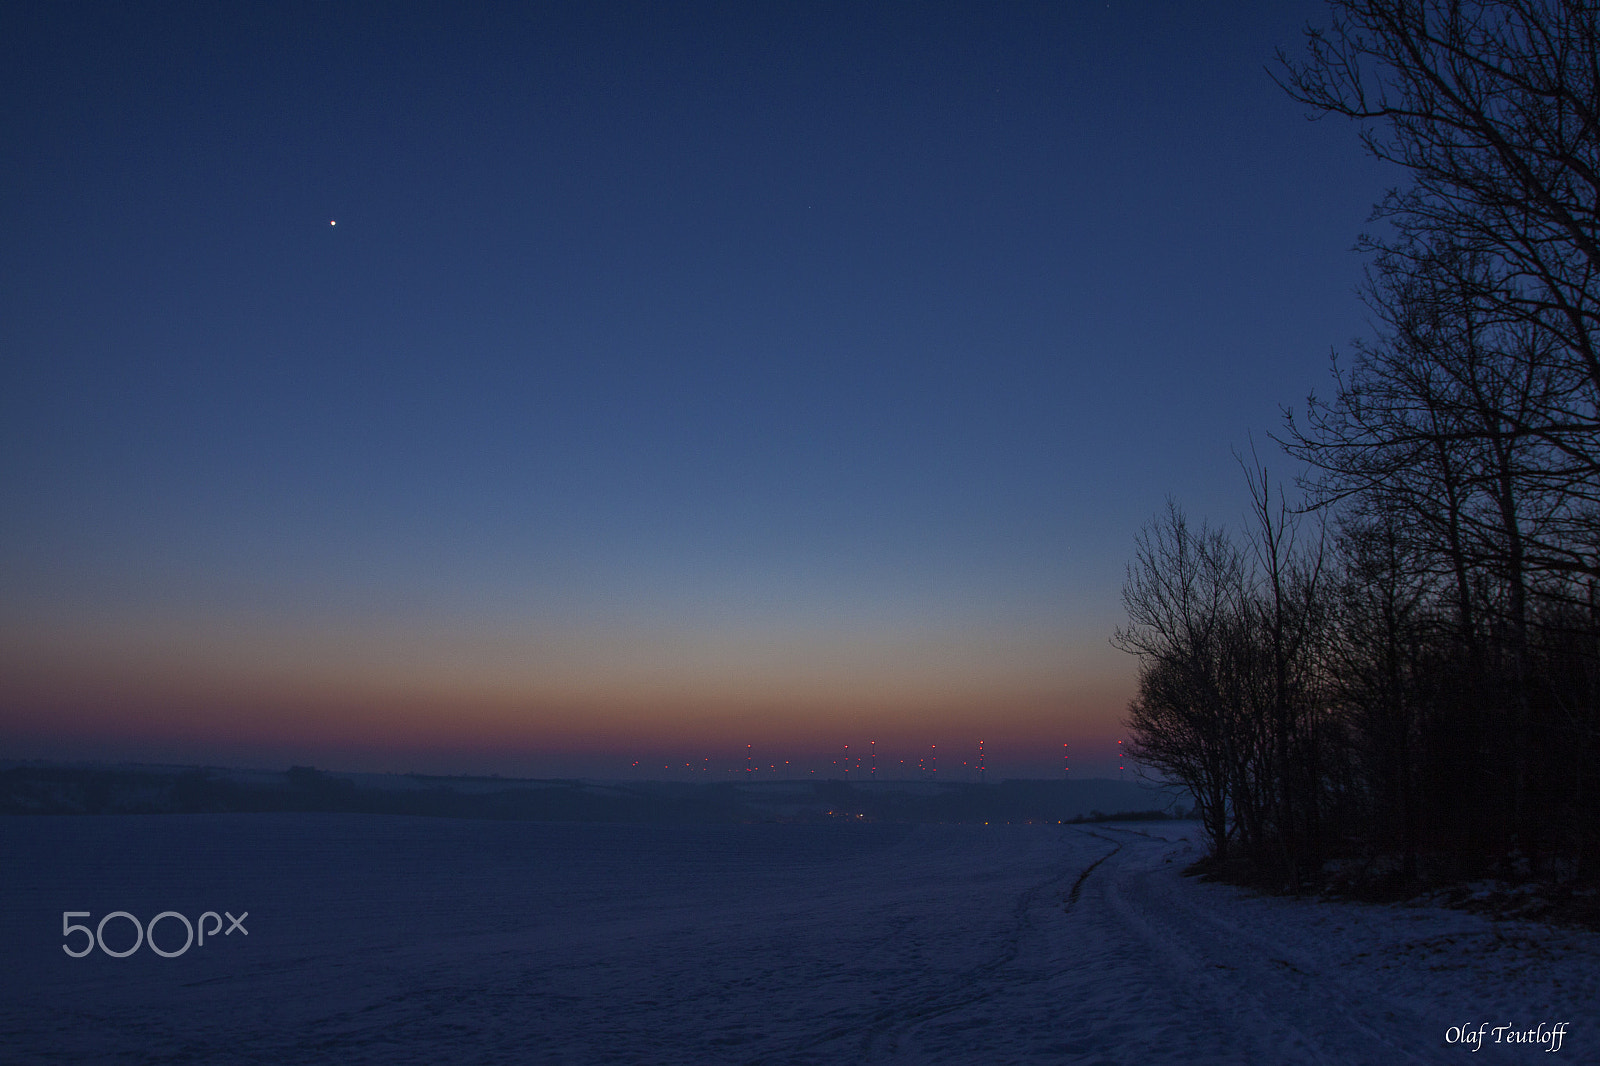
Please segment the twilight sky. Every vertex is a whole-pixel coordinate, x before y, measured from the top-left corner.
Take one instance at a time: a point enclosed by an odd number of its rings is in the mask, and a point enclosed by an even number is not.
[[[885,769],[938,743],[943,777],[984,737],[991,771],[1046,775],[1071,742],[1074,774],[1107,771],[1135,664],[1107,645],[1135,532],[1174,494],[1193,514],[1236,521],[1243,486],[1232,456],[1326,379],[1328,351],[1364,331],[1354,241],[1393,175],[1362,156],[1351,126],[1309,122],[1263,69],[1323,15],[1320,2],[829,4],[17,4],[0,15],[0,755],[606,776],[698,763],[818,768],[877,739]]]

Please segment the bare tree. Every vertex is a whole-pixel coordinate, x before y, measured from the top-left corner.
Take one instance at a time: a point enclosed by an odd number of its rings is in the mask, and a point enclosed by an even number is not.
[[[1345,688],[1365,730],[1385,733],[1379,765],[1395,762],[1404,789],[1414,773],[1458,812],[1457,839],[1519,851],[1541,841],[1557,808],[1580,809],[1600,767],[1585,753],[1564,794],[1553,788],[1553,768],[1576,740],[1594,734],[1598,617],[1586,607],[1600,570],[1600,73],[1600,6],[1592,0],[1330,0],[1331,25],[1308,33],[1304,60],[1281,56],[1280,85],[1317,112],[1358,119],[1368,151],[1407,170],[1412,183],[1391,193],[1375,211],[1393,235],[1364,240],[1374,257],[1366,294],[1381,333],[1337,379],[1332,402],[1310,401],[1303,424],[1290,420],[1286,446],[1314,466],[1316,503],[1342,506],[1360,537],[1347,540],[1349,572],[1379,573],[1393,590],[1439,577],[1447,581],[1418,614],[1453,617],[1453,640],[1436,633],[1406,673],[1392,645],[1381,661],[1389,681]],[[1396,614],[1378,625],[1347,585],[1345,639],[1398,638]],[[1375,545],[1389,544],[1391,568],[1373,570]]]
[[[1378,847],[1398,847],[1402,857],[1400,874],[1408,880],[1416,877],[1422,818],[1421,768],[1424,708],[1420,682],[1425,646],[1434,634],[1430,616],[1432,604],[1438,600],[1436,580],[1415,562],[1416,549],[1395,511],[1345,518],[1338,532],[1337,545],[1342,566],[1338,570],[1332,633],[1328,634],[1331,701],[1349,722],[1352,746],[1365,794],[1358,817],[1363,829]]]
[[[1326,635],[1327,613],[1323,580],[1324,552],[1320,526],[1315,544],[1302,540],[1303,513],[1290,507],[1252,450],[1253,466],[1239,462],[1247,477],[1253,523],[1249,538],[1260,586],[1242,602],[1243,611],[1255,621],[1253,639],[1259,650],[1262,703],[1254,712],[1268,741],[1262,756],[1272,788],[1267,798],[1279,860],[1293,885],[1299,887],[1305,865],[1315,859],[1321,835],[1322,775],[1328,730],[1318,652]]]
[[[1279,442],[1309,466],[1308,507],[1337,515],[1335,550],[1328,553],[1257,462],[1246,470],[1252,514],[1243,549],[1220,531],[1190,525],[1175,505],[1142,533],[1123,593],[1129,619],[1113,643],[1139,657],[1139,693],[1127,712],[1136,757],[1194,793],[1217,859],[1238,855],[1301,886],[1335,848],[1399,851],[1403,878],[1525,864],[1593,877],[1600,850],[1600,481],[1600,0],[1331,0],[1332,25],[1309,33],[1305,60],[1282,59],[1280,84],[1315,111],[1358,119],[1369,151],[1407,170],[1412,180],[1377,207],[1391,235],[1365,240],[1373,256],[1365,294],[1378,330],[1336,374],[1332,398],[1312,400]]]
[[[1177,504],[1169,502],[1166,513],[1139,533],[1136,562],[1130,566],[1123,594],[1130,621],[1114,633],[1113,644],[1139,658],[1141,691],[1129,709],[1132,757],[1186,787],[1195,798],[1215,856],[1225,861],[1231,835],[1242,738],[1238,695],[1228,691],[1229,628],[1237,622],[1237,606],[1244,579],[1244,558],[1238,549],[1221,532],[1204,527],[1194,530]]]
[[[1600,8],[1591,0],[1331,0],[1332,25],[1307,31],[1307,57],[1301,62],[1280,54],[1279,82],[1291,95],[1320,112],[1347,116],[1364,122],[1363,141],[1372,155],[1407,169],[1413,184],[1388,195],[1375,214],[1394,228],[1392,239],[1368,239],[1382,280],[1374,289],[1381,298],[1432,308],[1487,337],[1506,373],[1476,397],[1504,440],[1535,441],[1549,452],[1542,470],[1548,486],[1564,494],[1563,535],[1544,544],[1534,566],[1594,576],[1600,574],[1596,522],[1600,510],[1600,349],[1595,330],[1600,321]],[[1429,300],[1417,297],[1417,285],[1432,291]],[[1457,374],[1456,386],[1474,384]]]

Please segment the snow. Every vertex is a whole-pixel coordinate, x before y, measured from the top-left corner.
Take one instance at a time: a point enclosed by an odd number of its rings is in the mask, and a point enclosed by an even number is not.
[[[1600,1061],[1600,935],[1426,907],[1374,906],[1268,898],[1178,875],[1199,853],[1191,823],[1056,825],[580,825],[326,814],[0,818],[0,937],[0,1061],[363,1063],[1343,1063]],[[169,959],[143,948],[126,958],[66,957],[61,932],[63,911],[130,912],[147,922],[160,911],[249,913],[244,928]],[[1560,1051],[1540,1061],[1549,1046],[1493,1044],[1495,1025],[1523,1030],[1569,1022]],[[1445,1035],[1490,1026],[1481,1053]],[[115,948],[132,942],[131,924],[116,918],[105,932]],[[157,931],[168,950],[182,943],[182,926],[168,918]]]

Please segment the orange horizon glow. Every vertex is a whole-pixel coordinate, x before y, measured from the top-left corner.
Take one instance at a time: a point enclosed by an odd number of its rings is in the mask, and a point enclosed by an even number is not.
[[[759,704],[694,702],[518,704],[442,702],[436,696],[360,697],[299,692],[180,692],[170,689],[159,692],[0,693],[0,734],[12,755],[249,765],[304,763],[351,770],[470,772],[568,776],[563,766],[624,768],[641,759],[648,768],[662,757],[674,773],[681,760],[742,761],[750,744],[758,760],[818,761],[832,752],[847,758],[869,758],[874,750],[886,775],[901,757],[915,758],[937,743],[943,771],[953,771],[965,756],[975,772],[980,755],[991,773],[1008,773],[1008,765],[1027,762],[1037,774],[1055,774],[1062,736],[1072,737],[1075,769],[1094,768],[1093,752],[1114,747],[1118,727],[1099,711],[1117,695],[1018,693],[938,706],[883,703],[838,705],[775,701]]]
[[[792,759],[876,739],[879,752],[973,745],[981,735],[990,772],[1022,757],[1046,767],[1065,738],[1089,745],[1114,738],[1134,685],[1129,662],[1108,649],[1070,654],[1061,635],[1027,632],[840,635],[821,631],[569,630],[500,627],[276,625],[233,619],[199,623],[155,618],[0,628],[0,743],[15,754],[85,751],[175,752],[217,759],[272,758],[363,768],[476,767],[499,772],[564,763],[626,766],[634,760],[726,758],[753,748]]]
[[[841,738],[921,745],[929,737],[985,736],[990,754],[1032,745],[1055,752],[1063,738],[1111,737],[1133,691],[1130,664],[1111,653],[1067,657],[1053,634],[839,635],[822,632],[512,632],[484,629],[429,632],[226,624],[180,626],[150,618],[145,625],[0,627],[0,738],[54,738],[62,744],[108,738],[154,743],[383,752],[732,751],[749,743],[795,751],[825,750]]]

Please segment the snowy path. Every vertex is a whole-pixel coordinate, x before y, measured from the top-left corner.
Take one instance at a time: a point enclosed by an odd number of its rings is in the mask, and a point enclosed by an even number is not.
[[[370,817],[234,816],[0,819],[0,934],[7,944],[0,982],[0,1061],[704,1063],[1348,1063],[1600,1061],[1600,937],[1429,909],[1320,905],[1254,897],[1176,875],[1196,853],[1183,824],[1078,826],[573,826]],[[155,912],[249,909],[249,932],[167,960],[142,950],[127,958],[67,958],[60,949],[62,910]],[[1557,1056],[1532,1047],[1445,1045],[1450,1026],[1572,1024]]]

